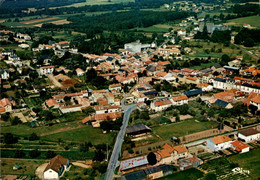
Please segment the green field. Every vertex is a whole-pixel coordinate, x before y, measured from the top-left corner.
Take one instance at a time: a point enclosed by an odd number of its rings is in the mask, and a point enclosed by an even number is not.
[[[52,7],[49,9],[54,9],[64,7],[79,7],[89,5],[99,5],[114,4],[125,3],[134,2],[134,0],[111,0],[111,2],[108,2],[108,0],[86,0],[86,2],[78,3],[77,3],[70,5],[58,7]]]
[[[228,157],[229,160],[233,162],[235,162],[239,164],[239,167],[243,168],[244,170],[248,170],[250,171],[250,175],[252,178],[253,179],[258,179],[260,176],[260,149],[256,150],[254,150],[247,153],[241,154],[236,155]]]
[[[154,25],[146,28],[136,28],[134,29],[138,31],[151,32],[165,32],[163,33],[169,32],[169,28],[172,28],[172,26],[164,24],[156,24],[158,25]]]
[[[206,130],[216,126],[218,124],[215,122],[210,121],[206,122],[197,122],[194,120],[186,120],[184,121],[167,125],[158,126],[153,128],[152,128],[154,133],[160,136],[163,140],[169,139],[173,136],[179,137],[182,136],[187,135],[187,133],[190,134]]]
[[[114,133],[103,134],[101,129],[99,128],[94,128],[91,126],[85,126],[80,128],[66,131],[49,135],[47,135],[40,138],[47,141],[58,141],[58,139],[62,139],[65,141],[80,142],[78,143],[84,142],[88,142],[88,141],[95,145],[97,144],[106,143],[112,144],[113,142],[113,140],[116,134]]]
[[[1,174],[3,175],[7,175],[11,174],[16,175],[22,175],[33,176],[35,175],[35,171],[38,166],[44,163],[47,163],[48,161],[41,160],[37,160],[19,159],[13,159],[1,158]],[[16,164],[22,167],[22,169],[18,170],[13,170],[13,166],[16,165]]]
[[[238,26],[243,26],[243,24],[249,24],[253,27],[255,27],[260,28],[260,16],[247,16],[249,17],[243,17],[234,19],[227,21],[229,22],[225,24],[229,25]]]

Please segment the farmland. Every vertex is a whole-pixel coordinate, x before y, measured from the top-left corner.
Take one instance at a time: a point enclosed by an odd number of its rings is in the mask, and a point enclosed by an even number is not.
[[[77,3],[70,5],[58,7],[52,7],[49,9],[54,9],[64,7],[79,7],[89,5],[99,5],[114,4],[125,3],[134,2],[134,0],[113,0],[110,2],[106,0],[87,0],[86,2],[78,3]]]
[[[248,16],[250,17],[245,17],[233,19],[228,21],[226,24],[226,25],[239,26],[243,26],[243,24],[248,24],[252,26],[253,27],[255,27],[260,28],[260,16]]]

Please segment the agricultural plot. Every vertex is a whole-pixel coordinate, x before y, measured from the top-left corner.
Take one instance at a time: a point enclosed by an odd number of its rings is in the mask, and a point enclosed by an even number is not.
[[[49,9],[54,9],[64,7],[79,7],[89,5],[99,5],[114,4],[125,3],[134,2],[134,0],[113,0],[110,2],[107,0],[88,0],[85,2],[72,4],[70,5],[58,7],[52,7]]]
[[[248,24],[253,27],[260,28],[260,16],[249,16],[247,17],[243,17],[230,20],[226,23],[225,24],[225,25],[234,26],[243,26],[243,24]]]

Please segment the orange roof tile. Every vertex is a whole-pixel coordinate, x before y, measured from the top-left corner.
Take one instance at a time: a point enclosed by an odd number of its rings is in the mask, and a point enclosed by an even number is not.
[[[220,135],[222,136],[219,136],[211,138],[211,139],[215,145],[223,143],[230,141],[232,141],[232,139],[224,135]]]
[[[176,150],[178,154],[185,152],[187,152],[188,151],[186,147],[182,144],[183,145],[175,146],[174,148],[175,152]]]
[[[239,152],[246,148],[250,147],[248,146],[244,143],[240,141],[236,140],[237,141],[231,142],[232,145],[236,147],[236,151],[240,151]]]
[[[185,95],[181,96],[178,96],[171,98],[175,101],[187,100],[189,98]]]
[[[169,105],[172,104],[170,100],[165,100],[163,101],[159,101],[154,103],[154,105],[158,107],[159,106]]]

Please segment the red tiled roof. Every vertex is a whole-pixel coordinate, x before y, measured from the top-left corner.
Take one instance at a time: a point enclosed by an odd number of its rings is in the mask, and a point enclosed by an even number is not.
[[[158,106],[162,106],[172,104],[170,100],[165,100],[163,101],[159,101],[154,103],[154,105],[158,107]]]
[[[4,98],[0,100],[0,108],[2,108],[8,105],[11,106],[11,102],[6,98]]]
[[[188,99],[189,98],[185,95],[181,96],[177,96],[172,98],[174,101],[179,101]]]
[[[237,141],[231,142],[232,145],[236,147],[236,151],[240,151],[239,152],[246,148],[250,147],[248,146],[244,143],[240,141],[236,140]]]

